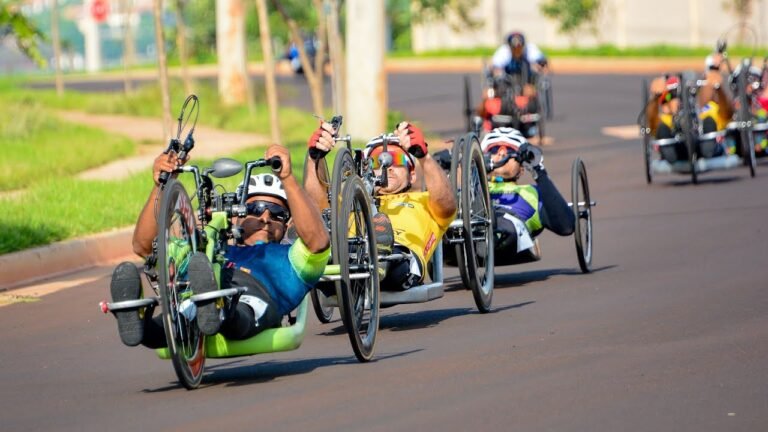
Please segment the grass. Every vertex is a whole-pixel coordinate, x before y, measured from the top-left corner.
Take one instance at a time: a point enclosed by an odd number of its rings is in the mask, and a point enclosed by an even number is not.
[[[135,150],[135,144],[128,139],[110,134],[103,131],[67,123],[59,120],[46,109],[41,102],[32,100],[24,101],[8,101],[0,96],[0,151],[2,155],[0,159],[0,192],[23,188],[36,183],[61,178],[105,163],[111,160],[133,154]]]
[[[0,196],[0,255],[134,224],[152,185],[150,169],[119,181],[105,181],[79,180],[73,176],[83,170],[135,152],[136,143],[99,130],[73,125],[56,119],[51,110],[56,109],[144,116],[160,116],[160,103],[157,88],[147,85],[128,98],[122,93],[82,93],[67,91],[63,97],[58,97],[53,90],[33,90],[21,87],[19,81],[1,80],[0,85],[0,149],[3,155],[0,161],[0,191],[25,187],[24,193]],[[223,129],[269,134],[268,115],[264,104],[258,104],[253,114],[246,107],[230,108],[217,105],[216,89],[199,83],[198,94],[202,102],[199,123]],[[281,108],[280,123],[284,143],[290,150],[294,175],[301,181],[307,138],[317,126],[317,121],[311,114],[292,108]],[[264,157],[265,148],[252,148],[230,156],[242,162]],[[174,81],[172,98],[178,110],[184,97],[180,82]],[[237,176],[220,181],[229,190],[233,190],[243,177]],[[388,131],[404,117],[398,112],[389,112]],[[194,149],[191,163],[205,168],[213,161],[195,159]],[[182,178],[189,191],[193,191],[192,176],[186,175]]]

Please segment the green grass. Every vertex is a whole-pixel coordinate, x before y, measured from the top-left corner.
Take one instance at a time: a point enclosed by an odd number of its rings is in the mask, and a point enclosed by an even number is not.
[[[68,90],[63,97],[58,97],[53,90],[32,90],[20,87],[22,81],[0,80],[0,173],[0,190],[27,188],[23,193],[0,198],[0,255],[134,224],[152,185],[150,169],[118,181],[77,180],[74,176],[79,171],[134,152],[136,144],[102,131],[73,125],[56,119],[51,110],[56,109],[144,116],[160,116],[160,105],[157,88],[147,87],[127,98],[121,93],[80,93]],[[228,130],[248,131],[269,135],[268,113],[264,104],[259,104],[253,114],[246,107],[226,108],[216,103],[215,89],[210,86],[200,85],[197,93],[202,101],[199,123]],[[279,115],[283,141],[290,150],[294,175],[301,181],[307,139],[317,126],[317,120],[311,114],[291,108],[282,108]],[[265,147],[245,150],[231,157],[243,162],[264,157]],[[179,83],[173,85],[175,112],[179,109],[184,96]],[[404,117],[401,112],[390,112],[387,121],[389,131]],[[242,174],[220,181],[229,190],[233,190],[242,178]],[[213,161],[196,159],[193,149],[191,163],[204,168]],[[191,175],[184,175],[183,180],[191,194],[193,186]]]
[[[84,170],[101,165],[111,160],[130,155],[135,152],[135,144],[128,139],[99,130],[71,124],[59,120],[46,109],[41,102],[32,100],[24,101],[9,101],[0,96],[0,192],[23,188],[36,183],[72,175]]]

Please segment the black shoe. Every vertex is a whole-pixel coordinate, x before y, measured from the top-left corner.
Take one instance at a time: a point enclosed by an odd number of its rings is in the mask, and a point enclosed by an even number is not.
[[[206,293],[218,290],[218,286],[216,282],[212,267],[206,255],[201,252],[197,252],[190,257],[188,270],[190,287],[194,295]],[[220,310],[217,304],[219,299],[215,299],[202,302],[196,302],[197,310],[197,323],[198,327],[202,333],[209,336],[218,333],[222,322]]]
[[[123,262],[117,266],[113,272],[110,286],[112,301],[114,303],[130,300],[136,300],[140,298],[142,293],[141,282],[138,270],[134,264],[129,262]],[[142,342],[144,331],[143,309],[136,309],[113,312],[118,322],[118,329],[120,337],[123,343],[128,346],[136,346]]]
[[[388,255],[392,253],[394,242],[394,234],[390,219],[385,213],[376,213],[372,220],[374,228],[377,247],[377,251],[379,255]]]

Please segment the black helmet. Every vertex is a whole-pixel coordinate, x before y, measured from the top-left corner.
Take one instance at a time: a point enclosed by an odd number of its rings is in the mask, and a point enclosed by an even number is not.
[[[507,42],[510,46],[511,47],[518,47],[516,46],[524,47],[525,45],[525,39],[524,35],[520,32],[514,31],[516,32],[511,32],[507,37]]]

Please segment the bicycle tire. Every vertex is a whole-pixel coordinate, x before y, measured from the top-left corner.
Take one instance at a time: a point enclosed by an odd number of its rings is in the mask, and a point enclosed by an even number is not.
[[[451,166],[449,174],[449,178],[453,192],[457,200],[458,213],[457,217],[461,218],[461,163],[465,145],[464,144],[467,134],[454,141],[451,154],[452,154]],[[462,283],[465,289],[470,290],[471,286],[467,260],[463,246],[457,243],[454,247],[454,252]]]
[[[158,266],[160,299],[163,323],[170,356],[177,376],[184,387],[190,390],[198,387],[202,379],[205,361],[205,337],[198,328],[196,319],[189,320],[180,311],[181,304],[193,294],[189,288],[186,267],[189,259],[196,251],[195,218],[190,199],[182,184],[174,178],[165,184],[161,193],[158,230]]]
[[[574,216],[574,234],[577,256],[580,267],[583,273],[587,273],[591,272],[593,249],[591,200],[586,169],[584,164],[579,157],[572,163],[572,209]]]
[[[490,199],[484,161],[478,138],[473,132],[465,136],[463,140],[464,146],[462,162],[461,217],[463,225],[464,239],[463,246],[468,272],[468,277],[474,300],[479,312],[484,313],[490,312],[493,295],[494,277],[494,214]]]
[[[332,251],[334,262],[339,264],[341,277],[337,284],[337,290],[340,294],[341,315],[355,355],[360,362],[368,362],[373,358],[379,324],[379,301],[380,283],[378,269],[378,259],[372,218],[373,218],[370,198],[361,179],[355,175],[346,179],[343,184],[341,198],[336,215],[332,221],[332,234],[333,240]],[[368,277],[363,279],[352,278],[350,273],[354,270],[358,274],[368,272]]]

